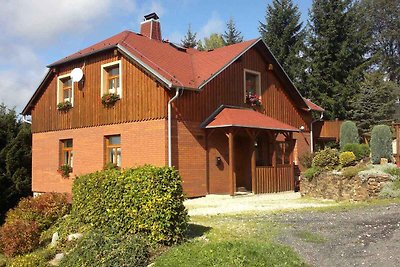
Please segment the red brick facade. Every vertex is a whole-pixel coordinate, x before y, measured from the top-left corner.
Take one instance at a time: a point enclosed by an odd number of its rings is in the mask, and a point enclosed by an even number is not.
[[[158,166],[162,166],[166,165],[166,120],[153,120],[149,121],[110,125],[106,126],[94,127],[39,133],[33,133],[32,168],[32,192],[71,192],[73,177],[103,169],[104,163],[104,140],[106,136],[113,135],[121,135],[121,145],[122,157],[121,168],[136,166],[146,164],[152,164]],[[73,139],[73,145],[74,161],[73,172],[69,178],[62,178],[57,171],[60,164],[60,140]]]

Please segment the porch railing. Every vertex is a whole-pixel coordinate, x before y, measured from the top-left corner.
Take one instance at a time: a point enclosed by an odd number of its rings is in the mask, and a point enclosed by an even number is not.
[[[271,166],[256,166],[256,193],[271,193],[287,191],[294,191],[294,165],[279,165],[275,167]]]

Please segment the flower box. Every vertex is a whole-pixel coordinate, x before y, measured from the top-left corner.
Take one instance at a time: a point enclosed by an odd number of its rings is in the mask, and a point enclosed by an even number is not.
[[[67,111],[72,108],[72,103],[69,101],[64,101],[66,102],[61,102],[57,104],[57,109],[60,111]]]
[[[114,93],[107,93],[102,96],[102,104],[106,107],[110,107],[114,105],[120,98],[118,94]]]

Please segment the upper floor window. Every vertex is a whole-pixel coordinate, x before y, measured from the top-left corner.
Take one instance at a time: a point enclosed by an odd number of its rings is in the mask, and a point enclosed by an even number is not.
[[[58,77],[57,81],[57,104],[62,103],[70,103],[72,107],[74,101],[73,97],[74,93],[74,84],[70,75],[71,74],[65,74],[67,75],[62,75]]]
[[[257,106],[261,105],[261,76],[259,72],[244,69],[244,74],[244,102],[253,105],[257,105]]]
[[[61,140],[61,160],[60,165],[67,165],[71,167],[73,167],[73,140],[71,139]]]
[[[121,136],[119,135],[114,135],[112,136],[107,136],[105,142],[105,156],[106,164],[104,165],[112,164],[117,167],[121,167]]]
[[[101,65],[101,96],[108,94],[115,94],[119,96],[120,97],[122,97],[122,78],[121,80],[122,67],[121,60]]]

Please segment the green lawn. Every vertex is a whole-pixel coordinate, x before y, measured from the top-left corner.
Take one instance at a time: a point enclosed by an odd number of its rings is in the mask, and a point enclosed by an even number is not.
[[[258,215],[248,215],[226,216],[212,216],[192,217],[191,222],[188,241],[181,245],[173,247],[158,258],[157,258],[155,266],[229,266],[307,266],[294,251],[289,247],[278,244],[272,238],[278,234],[282,226],[278,225],[266,220]]]

